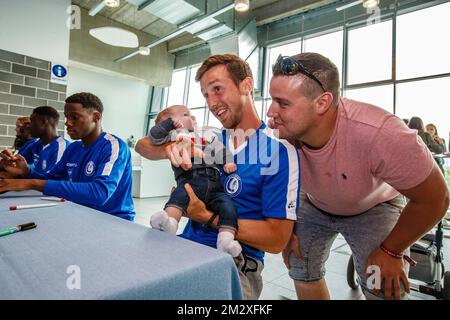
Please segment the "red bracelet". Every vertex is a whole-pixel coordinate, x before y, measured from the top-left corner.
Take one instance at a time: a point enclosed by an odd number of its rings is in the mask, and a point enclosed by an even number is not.
[[[398,254],[391,251],[384,247],[382,243],[380,246],[380,248],[381,250],[390,256],[396,258],[400,259],[403,258],[403,254]]]
[[[395,258],[400,259],[404,258],[411,266],[416,266],[417,264],[417,262],[410,257],[404,254],[398,254],[391,251],[384,247],[382,243],[380,246],[380,248],[382,251],[390,256]]]

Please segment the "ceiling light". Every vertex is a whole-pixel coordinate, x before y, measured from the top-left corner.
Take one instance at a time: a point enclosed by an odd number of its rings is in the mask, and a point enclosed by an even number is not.
[[[109,7],[118,7],[120,4],[120,0],[104,0],[104,4]]]
[[[122,47],[135,48],[139,46],[139,42],[136,34],[130,31],[124,29],[113,27],[101,27],[97,28],[91,29],[89,31],[90,35],[103,42],[110,45]]]
[[[377,6],[378,6],[378,5],[380,1],[378,0],[363,0],[363,7],[366,8],[373,8]]]
[[[239,12],[243,12],[248,10],[249,8],[249,0],[235,0],[235,10]]]
[[[142,55],[146,56],[150,54],[150,48],[142,46],[140,47],[139,48],[139,54]]]

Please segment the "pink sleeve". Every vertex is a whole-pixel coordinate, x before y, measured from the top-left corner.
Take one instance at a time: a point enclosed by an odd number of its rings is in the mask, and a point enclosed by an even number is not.
[[[407,190],[417,186],[425,180],[430,174],[434,165],[434,160],[432,155],[415,131],[408,128],[401,119],[391,115],[386,121],[380,129],[372,144],[370,157],[372,173],[397,190]]]

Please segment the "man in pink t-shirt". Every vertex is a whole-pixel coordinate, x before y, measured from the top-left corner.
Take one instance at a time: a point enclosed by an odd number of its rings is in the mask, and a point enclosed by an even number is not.
[[[407,274],[408,267],[403,258],[407,259],[408,248],[443,217],[448,207],[449,197],[444,179],[427,148],[412,130],[408,129],[402,120],[378,107],[364,103],[340,98],[339,74],[335,65],[328,59],[316,53],[305,53],[291,57],[279,57],[273,68],[274,75],[270,84],[270,91],[273,101],[268,111],[271,126],[279,131],[279,135],[297,146],[301,160],[302,190],[297,222],[290,242],[282,254],[291,277],[295,282],[298,299],[325,299],[330,297],[324,278],[325,272],[324,265],[329,255],[332,243],[340,232],[351,247],[365,297],[402,298],[409,289]],[[367,280],[374,266],[379,268],[381,291],[373,290]],[[405,207],[405,197],[410,200]]]

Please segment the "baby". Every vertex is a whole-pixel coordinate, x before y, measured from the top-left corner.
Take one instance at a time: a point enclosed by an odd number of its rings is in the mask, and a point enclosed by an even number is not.
[[[236,171],[237,167],[232,161],[233,156],[218,139],[217,135],[211,132],[202,131],[201,138],[195,128],[194,120],[186,106],[176,105],[165,109],[158,114],[154,125],[149,132],[149,137],[154,145],[160,145],[170,141],[176,141],[182,135],[188,135],[195,145],[205,153],[203,158],[196,157],[192,158],[192,168],[186,171],[180,168],[172,166],[175,176],[177,186],[170,196],[169,200],[166,204],[164,210],[153,214],[150,221],[152,227],[172,234],[176,234],[179,222],[183,214],[185,215],[189,202],[189,197],[184,187],[187,182],[191,185],[197,197],[205,203],[207,209],[219,215],[219,231],[217,241],[217,249],[227,253],[234,257],[238,256],[242,250],[239,242],[234,239],[237,229],[238,213],[231,198],[224,192],[220,177],[220,166],[228,174]]]

